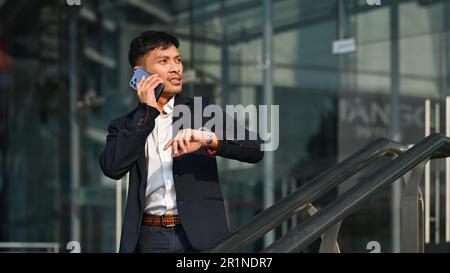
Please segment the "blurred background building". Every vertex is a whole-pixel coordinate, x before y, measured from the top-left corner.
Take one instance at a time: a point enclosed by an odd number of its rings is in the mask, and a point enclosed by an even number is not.
[[[378,5],[361,0],[81,0],[0,0],[0,242],[54,242],[58,251],[65,252],[68,241],[79,241],[82,252],[116,252],[117,236],[127,189],[125,176],[119,184],[104,176],[97,161],[105,143],[107,125],[112,119],[132,110],[137,104],[136,96],[128,85],[132,72],[127,60],[128,47],[132,38],[149,29],[165,30],[180,38],[185,68],[184,93],[191,96],[211,96],[222,106],[229,104],[258,105],[271,101],[280,107],[279,148],[274,152],[266,152],[266,162],[253,165],[219,159],[219,171],[232,229],[246,223],[266,207],[378,137],[385,137],[407,144],[414,144],[425,136],[425,100],[430,99],[435,132],[444,127],[443,101],[450,93],[450,0],[384,0]],[[368,252],[366,246],[369,241],[380,241],[382,252],[398,252],[398,214],[394,208],[399,193],[394,187],[385,189],[362,208],[345,219],[338,239],[343,252]],[[426,251],[449,252],[450,246],[443,236],[444,203],[433,201],[431,209],[431,239],[426,245]],[[436,171],[430,197],[436,199],[435,192],[443,183],[443,171]],[[277,238],[297,223],[295,218],[278,227],[273,236]],[[254,252],[260,251],[265,243],[261,239],[247,250]],[[337,190],[315,204],[319,207],[338,194]],[[307,251],[316,251],[313,244]]]

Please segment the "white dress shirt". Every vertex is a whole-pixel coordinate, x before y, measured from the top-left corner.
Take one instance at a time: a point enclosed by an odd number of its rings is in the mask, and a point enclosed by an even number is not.
[[[163,112],[155,120],[155,127],[151,134],[147,138],[145,147],[148,166],[148,170],[145,205],[144,212],[148,214],[156,215],[177,214],[176,201],[176,196],[173,178],[173,169],[172,148],[170,147],[164,151],[163,149],[166,144],[172,137],[172,122],[174,102],[174,96],[163,106]]]

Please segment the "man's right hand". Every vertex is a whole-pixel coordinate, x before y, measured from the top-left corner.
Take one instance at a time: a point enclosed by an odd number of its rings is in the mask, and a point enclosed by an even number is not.
[[[141,103],[146,103],[146,104],[155,108],[158,109],[156,101],[155,94],[154,90],[158,85],[163,83],[163,79],[156,74],[152,74],[151,76],[147,77],[148,78],[142,77],[142,78],[137,85],[137,92],[139,99]]]

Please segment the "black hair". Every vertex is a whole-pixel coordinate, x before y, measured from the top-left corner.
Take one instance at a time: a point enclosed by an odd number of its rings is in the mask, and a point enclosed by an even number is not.
[[[169,46],[173,45],[177,48],[179,47],[180,43],[178,39],[172,35],[162,31],[155,31],[151,30],[142,33],[137,37],[133,39],[130,45],[128,57],[129,62],[132,67],[134,67],[140,58],[144,56],[149,52],[157,48],[167,49]]]

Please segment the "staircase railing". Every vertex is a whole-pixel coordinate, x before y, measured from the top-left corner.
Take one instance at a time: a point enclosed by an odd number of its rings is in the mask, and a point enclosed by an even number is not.
[[[392,160],[385,164],[370,176],[366,177],[335,200],[308,218],[302,223],[288,232],[281,238],[266,248],[262,252],[297,252],[302,250],[312,242],[330,229],[335,228],[331,238],[337,238],[340,222],[368,199],[372,197],[385,186],[399,179],[403,178],[405,185],[403,193],[402,210],[402,252],[416,252],[423,251],[423,207],[419,187],[424,165],[431,158],[442,158],[450,156],[450,139],[440,134],[433,134],[409,149],[395,142],[384,139],[380,139],[372,143],[340,163],[326,171],[283,199],[256,216],[247,224],[230,234],[226,239],[210,251],[213,252],[238,252],[255,241],[293,215],[309,208],[310,204],[358,172],[367,167],[377,159],[384,156],[390,157]],[[334,252],[335,244],[331,242],[320,250]],[[411,171],[408,179],[402,176]]]

